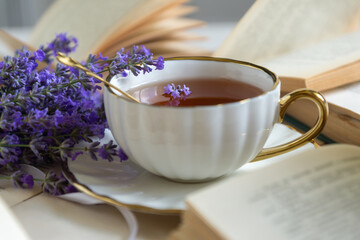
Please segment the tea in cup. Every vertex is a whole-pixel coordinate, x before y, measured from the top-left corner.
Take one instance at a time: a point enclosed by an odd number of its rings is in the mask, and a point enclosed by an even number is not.
[[[106,114],[111,131],[116,141],[128,155],[130,159],[145,169],[153,173],[176,181],[195,182],[211,180],[232,172],[248,162],[275,156],[292,150],[305,144],[319,134],[325,125],[328,113],[327,102],[318,92],[307,89],[298,90],[280,98],[280,82],[277,76],[266,68],[249,63],[229,59],[206,57],[181,57],[165,59],[165,69],[144,75],[123,77],[116,76],[111,79],[111,83],[126,91],[139,100],[141,104],[128,100],[115,90],[108,87],[104,89],[104,101]],[[319,108],[319,117],[314,127],[297,139],[285,144],[271,148],[263,148],[266,141],[275,123],[281,122],[289,105],[294,101],[301,98],[311,99]],[[176,100],[164,94],[164,87],[171,83],[177,85],[190,87],[191,94]]]

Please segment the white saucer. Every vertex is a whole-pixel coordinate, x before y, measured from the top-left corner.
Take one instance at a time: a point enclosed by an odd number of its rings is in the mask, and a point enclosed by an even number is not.
[[[109,203],[128,207],[133,210],[160,213],[179,213],[186,209],[184,200],[186,195],[194,191],[220,181],[235,174],[243,174],[282,160],[295,152],[302,151],[315,147],[313,143],[309,143],[294,151],[262,161],[253,163],[248,163],[234,173],[225,177],[210,182],[202,183],[179,183],[170,181],[164,178],[159,177],[148,172],[135,164],[130,160],[121,163],[116,161],[112,162],[108,162],[104,160],[95,161],[85,154],[80,156],[74,161],[68,161],[68,169],[64,168],[64,174],[79,190],[85,193]],[[287,142],[292,139],[297,138],[301,134],[284,125],[276,124],[265,146],[273,146]],[[106,138],[111,139],[111,134],[108,130],[106,134]]]

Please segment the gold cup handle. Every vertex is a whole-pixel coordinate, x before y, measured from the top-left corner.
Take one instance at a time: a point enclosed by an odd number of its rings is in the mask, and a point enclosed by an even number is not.
[[[285,115],[287,109],[295,100],[300,99],[308,99],[315,103],[318,109],[319,113],[318,118],[314,126],[300,137],[287,143],[277,146],[269,148],[264,148],[251,162],[257,161],[276,156],[290,151],[304,145],[315,138],[322,130],[325,126],[328,115],[328,106],[326,101],[324,97],[318,92],[313,90],[307,89],[300,89],[292,92],[286,95],[279,100],[280,108],[279,118],[279,122],[282,122]]]

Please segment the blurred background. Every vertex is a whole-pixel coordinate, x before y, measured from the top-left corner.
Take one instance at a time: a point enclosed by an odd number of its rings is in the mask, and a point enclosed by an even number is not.
[[[0,0],[0,27],[29,27],[33,26],[42,14],[51,4],[55,0]],[[188,5],[198,6],[199,10],[190,16],[197,19],[203,20],[207,22],[237,22],[241,17],[249,8],[255,0],[192,0]]]

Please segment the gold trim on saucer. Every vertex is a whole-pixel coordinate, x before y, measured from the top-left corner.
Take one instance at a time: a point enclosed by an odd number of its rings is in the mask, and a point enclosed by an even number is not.
[[[181,214],[184,210],[174,209],[157,209],[140,205],[134,204],[129,204],[120,202],[108,196],[100,194],[95,192],[90,188],[84,184],[79,182],[69,168],[67,162],[62,162],[61,166],[63,174],[69,182],[81,192],[85,193],[85,194],[95,198],[109,204],[127,208],[131,210],[139,212],[152,213],[160,214],[175,215]]]
[[[95,198],[109,204],[117,206],[125,207],[131,210],[139,212],[158,214],[167,215],[179,215],[184,212],[184,210],[174,209],[158,209],[135,204],[129,204],[121,202],[103,194],[97,193],[90,188],[86,185],[78,181],[74,174],[70,170],[68,166],[67,162],[62,162],[61,166],[63,174],[71,184],[77,188],[81,192],[87,195]],[[311,139],[308,143],[314,144],[315,148],[319,147],[315,141]],[[296,129],[292,127],[287,125],[283,125],[294,131],[302,133]]]

